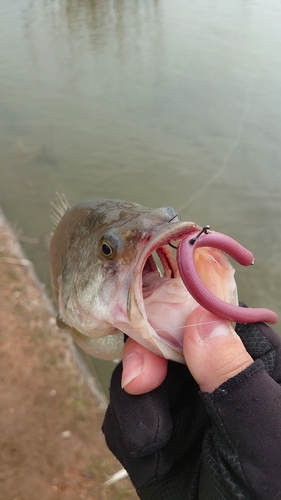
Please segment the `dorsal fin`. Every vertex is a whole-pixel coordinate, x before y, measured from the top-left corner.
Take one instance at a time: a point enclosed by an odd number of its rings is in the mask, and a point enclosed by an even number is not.
[[[54,226],[55,229],[64,215],[71,207],[66,197],[63,193],[59,194],[61,193],[56,192],[56,196],[53,202],[51,202],[51,206],[50,217],[52,222]]]

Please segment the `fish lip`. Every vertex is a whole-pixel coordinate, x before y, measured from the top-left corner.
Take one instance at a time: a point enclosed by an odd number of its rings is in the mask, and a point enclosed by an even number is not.
[[[168,244],[173,241],[179,241],[185,237],[189,233],[193,232],[197,230],[200,231],[202,228],[195,223],[191,222],[172,222],[168,223],[153,235],[150,240],[146,244],[140,254],[135,268],[135,272],[137,276],[142,273],[143,269],[148,257],[157,249],[163,246]]]
[[[157,231],[145,245],[140,253],[136,264],[134,268],[131,291],[128,296],[127,309],[128,318],[130,318],[132,310],[131,307],[133,297],[136,302],[143,318],[147,319],[146,315],[142,290],[143,270],[148,257],[157,249],[168,244],[172,241],[179,241],[184,238],[188,234],[197,230],[200,231],[202,227],[193,222],[188,222],[180,221],[178,222],[168,222]]]

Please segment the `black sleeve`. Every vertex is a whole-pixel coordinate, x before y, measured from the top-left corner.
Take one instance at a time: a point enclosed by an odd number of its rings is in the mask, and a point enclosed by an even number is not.
[[[210,420],[210,426],[205,433],[202,450],[203,458],[201,472],[199,494],[208,487],[212,489],[212,485],[216,482],[215,476],[218,472],[221,476],[221,486],[225,483],[225,495],[220,498],[239,498],[239,490],[243,490],[243,483],[249,493],[247,497],[262,500],[281,498],[281,385],[280,340],[267,325],[238,325],[237,330],[252,356],[257,359],[251,366],[222,385],[211,394],[201,394]],[[260,335],[261,331],[265,334],[262,339]]]
[[[267,500],[271,498],[278,498],[281,493],[281,388],[265,371],[262,361],[257,361],[246,370],[224,384],[213,393],[202,395],[207,412],[211,420],[209,429],[205,433],[202,450],[203,458],[200,481],[199,495],[208,486],[211,490],[218,481],[223,494],[220,498],[239,498],[239,493],[244,489],[252,494],[245,497]],[[222,475],[219,480],[215,479],[216,474]]]

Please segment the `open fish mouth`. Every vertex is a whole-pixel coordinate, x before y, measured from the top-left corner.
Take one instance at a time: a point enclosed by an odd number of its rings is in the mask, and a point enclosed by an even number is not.
[[[164,234],[162,234],[163,230],[158,233],[152,238],[151,243],[146,246],[139,259],[139,264],[140,268],[136,267],[136,273],[144,278],[146,273],[157,272],[161,276],[167,278],[175,278],[180,276],[176,258],[173,252],[172,248],[177,249],[177,245],[181,239],[196,229],[199,231],[201,228],[194,225],[188,226],[180,224],[180,228],[173,228],[170,230],[165,230]],[[162,266],[162,271],[159,267],[155,258],[155,254]],[[145,283],[143,283],[143,288],[145,288]]]
[[[157,272],[167,278],[175,278],[180,276],[177,262],[172,250],[184,237],[196,231],[200,232],[201,227],[191,222],[170,222],[168,229],[166,226],[161,228],[150,240],[144,247],[139,256],[138,261],[135,267],[134,274],[135,279],[138,277],[142,277],[148,272]],[[163,267],[162,274],[156,263],[154,256],[156,254]]]
[[[143,248],[134,267],[132,280],[127,303],[127,315],[130,326],[126,325],[118,325],[121,330],[150,349],[167,357],[171,357],[170,349],[174,352],[172,358],[182,362],[182,354],[183,330],[189,314],[199,305],[188,291],[182,280],[174,250],[182,239],[190,234],[199,233],[202,227],[190,222],[173,221],[156,232]]]

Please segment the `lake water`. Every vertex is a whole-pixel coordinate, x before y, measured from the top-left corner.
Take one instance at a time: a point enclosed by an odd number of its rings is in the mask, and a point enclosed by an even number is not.
[[[21,236],[35,238],[51,230],[49,204],[56,191],[64,192],[72,204],[92,198],[109,197],[130,200],[152,207],[170,205],[179,210],[183,218],[229,234],[252,251],[256,258],[254,268],[237,270],[239,297],[250,305],[269,307],[281,314],[280,297],[281,271],[281,126],[281,5],[279,0],[218,0],[213,2],[184,0],[78,0],[0,0],[0,203],[8,218]],[[23,243],[41,279],[48,283],[48,268],[37,243]]]

